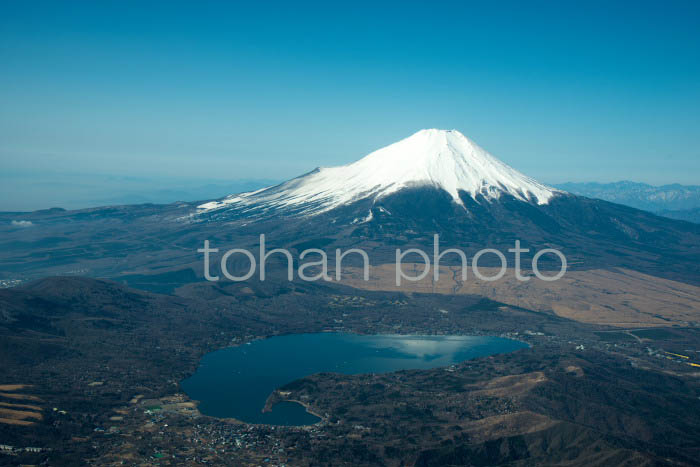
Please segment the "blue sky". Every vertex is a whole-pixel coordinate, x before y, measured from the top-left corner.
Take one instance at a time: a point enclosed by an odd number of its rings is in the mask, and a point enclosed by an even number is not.
[[[5,174],[101,174],[210,180],[285,179],[317,167],[348,163],[425,127],[456,128],[511,165],[543,182],[635,180],[657,184],[675,182],[700,185],[700,2],[538,2],[321,2],[317,3],[225,2],[30,2],[0,1],[0,164]]]

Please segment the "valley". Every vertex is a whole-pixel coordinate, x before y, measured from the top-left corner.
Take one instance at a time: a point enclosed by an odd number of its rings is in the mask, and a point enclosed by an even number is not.
[[[700,371],[667,351],[700,360],[700,334],[695,328],[671,328],[670,334],[639,334],[640,340],[617,335],[608,327],[579,323],[551,314],[507,305],[476,296],[362,291],[340,285],[276,282],[198,284],[184,287],[173,297],[128,289],[116,283],[74,278],[48,278],[24,287],[0,290],[2,309],[12,311],[0,328],[7,368],[5,382],[32,382],[31,396],[41,399],[43,418],[30,426],[0,424],[0,433],[15,450],[0,458],[0,462],[48,458],[60,464],[78,456],[93,464],[201,462],[236,465],[280,464],[311,465],[323,459],[344,459],[347,465],[382,464],[442,465],[448,459],[469,459],[473,462],[555,462],[565,457],[577,465],[589,465],[604,459],[633,459],[641,465],[652,465],[665,458],[688,464],[697,453],[690,441],[700,429],[692,407],[700,408]],[[371,375],[318,374],[287,384],[272,395],[279,400],[299,400],[323,417],[322,423],[308,427],[273,427],[202,416],[178,386],[180,381],[194,372],[202,355],[213,350],[267,336],[312,331],[335,331],[365,333],[498,335],[526,340],[532,347],[512,353],[481,358],[433,370],[411,370]],[[9,399],[2,393],[3,402],[29,404],[28,400]],[[27,447],[40,447],[40,452],[22,451]]]
[[[54,209],[24,213],[0,213],[0,359],[6,391],[0,391],[0,464],[97,465],[382,465],[386,466],[499,465],[694,465],[700,454],[700,302],[700,227],[620,205],[570,194],[540,184],[494,158],[458,132],[426,129],[349,165],[315,170],[274,187],[203,202],[110,206],[73,211]],[[208,416],[202,401],[192,400],[183,388],[211,352],[274,337],[330,332],[366,335],[491,336],[522,341],[530,347],[427,368],[359,374],[311,371],[261,395],[261,409],[298,402],[321,420],[309,426],[268,425]],[[520,258],[527,281],[519,281],[511,268],[496,282],[476,280],[471,268],[465,281],[454,257],[441,261],[440,277],[411,281],[423,268],[413,257],[403,257],[403,281],[396,287],[395,249],[432,252],[435,235],[439,235],[441,252],[455,247],[471,258],[485,247],[502,251],[510,266],[516,262],[508,250],[518,241],[530,251]],[[201,248],[205,241],[218,250],[208,258],[239,278],[250,273],[250,256],[224,256],[230,248],[246,249],[260,263],[261,234],[265,234],[266,248],[289,251],[266,261],[265,279],[253,273],[245,281],[207,280]],[[347,255],[338,281],[333,260],[328,264],[331,281],[306,281],[321,271],[301,254],[310,248],[334,258],[337,251],[363,250],[370,265],[368,281],[364,278],[361,255]],[[568,269],[562,278],[548,283],[528,269],[537,251],[556,248],[566,257]],[[541,272],[549,277],[560,271],[560,259],[545,254],[538,263]],[[479,260],[479,268],[486,277],[497,273],[492,255]]]
[[[699,467],[700,455],[700,2],[482,2],[166,2],[3,1],[0,17],[0,467]]]

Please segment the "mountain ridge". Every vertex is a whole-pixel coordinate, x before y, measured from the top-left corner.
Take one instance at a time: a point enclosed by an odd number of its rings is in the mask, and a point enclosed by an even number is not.
[[[198,206],[200,213],[229,208],[245,212],[262,214],[271,210],[285,210],[304,215],[318,214],[364,199],[378,200],[412,187],[432,186],[446,192],[455,203],[464,206],[460,192],[466,193],[473,199],[480,197],[489,200],[499,199],[503,195],[508,195],[521,201],[537,204],[546,204],[561,191],[547,186],[519,172],[491,155],[457,130],[424,129],[404,139],[375,151],[355,162],[342,166],[324,168],[320,167],[308,173],[275,186],[251,192],[234,195]]]
[[[623,180],[616,182],[607,183],[593,182],[567,182],[553,185],[558,188],[577,195],[600,199],[657,213],[664,211],[682,211],[700,208],[700,185],[683,185],[676,183],[656,186],[645,183]]]

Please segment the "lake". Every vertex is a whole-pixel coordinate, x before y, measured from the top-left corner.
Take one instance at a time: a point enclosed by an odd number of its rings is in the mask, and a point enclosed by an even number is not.
[[[209,353],[203,357],[195,374],[181,383],[182,388],[191,398],[200,402],[199,409],[203,414],[221,418],[233,418],[250,423],[277,425],[309,425],[321,420],[296,402],[284,402],[276,404],[271,411],[263,413],[262,410],[269,395],[278,388],[297,379],[316,373],[329,372],[348,374],[382,373],[410,369],[428,369],[450,365],[474,358],[514,351],[528,346],[523,342],[499,337],[481,336],[362,335],[346,333],[316,333],[277,336]]]

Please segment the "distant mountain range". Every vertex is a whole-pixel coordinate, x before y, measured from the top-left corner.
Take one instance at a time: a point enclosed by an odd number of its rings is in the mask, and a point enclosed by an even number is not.
[[[700,186],[673,184],[658,186],[629,181],[618,181],[620,182],[606,183],[589,182],[583,183],[566,183],[554,185],[558,188],[577,195],[600,199],[649,211],[666,217],[700,223]]]
[[[529,260],[536,250],[555,247],[565,252],[571,268],[586,269],[619,267],[669,279],[700,285],[700,268],[697,260],[700,242],[700,225],[672,220],[616,203],[577,195],[542,184],[497,159],[457,130],[423,130],[344,166],[317,169],[274,186],[197,202],[121,205],[72,211],[54,210],[0,214],[0,278],[10,280],[69,274],[144,281],[148,273],[176,275],[165,279],[174,286],[201,280],[201,256],[197,251],[207,239],[216,247],[229,245],[254,250],[263,232],[275,246],[295,249],[320,248],[333,252],[338,249],[365,247],[374,264],[392,264],[397,246],[432,251],[434,234],[439,234],[443,248],[458,247],[471,257],[485,246],[507,252],[518,238],[529,251],[523,260]],[[542,268],[559,268],[556,258],[545,258]]]
[[[700,225],[662,217],[646,210],[697,209],[698,189],[673,185],[667,190],[623,181],[579,194],[575,183],[551,188],[504,164],[458,131],[424,130],[341,167],[319,168],[273,186],[233,187],[230,192],[166,204],[124,204],[75,210],[47,209],[30,212],[0,212],[0,287],[12,287],[0,292],[0,399],[0,438],[5,446],[38,446],[45,451],[0,456],[19,464],[74,465],[76,457],[117,463],[133,452],[151,460],[158,455],[210,459],[210,465],[259,464],[261,458],[290,465],[316,465],[342,455],[342,465],[601,465],[698,465],[700,428],[697,369],[700,345]],[[270,393],[267,406],[299,400],[325,420],[309,429],[231,423],[202,415],[179,382],[194,372],[205,353],[264,337],[324,331],[370,334],[505,335],[530,343],[527,349],[435,369],[359,375],[321,373],[291,382]],[[351,262],[331,262],[334,279],[310,282],[300,276],[306,251],[327,257],[356,249]],[[503,277],[481,280],[474,269],[462,277],[460,256],[479,267],[503,268]],[[396,286],[397,249],[414,256],[403,263],[413,277]],[[254,447],[249,462],[233,442],[220,450],[222,436]],[[566,262],[566,276],[554,282],[537,279],[538,267],[550,277]],[[436,261],[435,235],[443,254],[453,251],[427,276]],[[426,359],[434,355],[432,344],[414,340]],[[358,249],[367,254],[367,279],[362,279]],[[202,246],[214,247],[211,264],[204,261]],[[523,264],[524,281],[515,278],[516,264]],[[239,278],[252,271],[244,282],[225,280],[231,273]],[[252,273],[267,262],[266,276]],[[210,271],[222,280],[204,280]],[[477,251],[491,253],[478,262]],[[564,253],[561,262],[551,249]],[[423,265],[415,253],[425,252]]]

